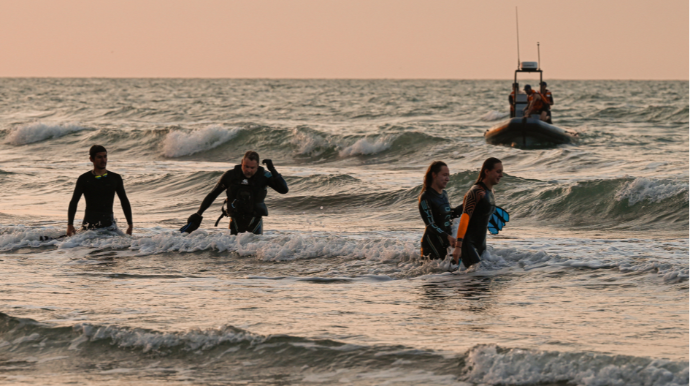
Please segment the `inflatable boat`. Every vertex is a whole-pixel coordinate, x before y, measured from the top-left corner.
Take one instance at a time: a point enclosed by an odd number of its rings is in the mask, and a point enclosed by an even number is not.
[[[505,145],[524,148],[537,147],[545,147],[563,144],[574,144],[577,140],[577,133],[565,130],[554,125],[549,117],[548,122],[541,121],[538,114],[528,117],[513,117],[509,120],[501,123],[485,132],[484,136],[487,143],[497,145]],[[520,68],[516,70],[513,86],[513,94],[511,110],[519,115],[524,111],[528,104],[527,94],[520,93],[517,79],[519,73],[539,73],[539,84],[543,82],[542,72],[537,62],[522,62]]]
[[[577,133],[571,132],[560,128],[540,120],[538,116],[533,115],[532,117],[517,118],[513,118],[485,132],[484,136],[487,143],[497,145],[506,145],[525,148],[534,147],[540,147],[563,144],[574,144],[577,139]]]

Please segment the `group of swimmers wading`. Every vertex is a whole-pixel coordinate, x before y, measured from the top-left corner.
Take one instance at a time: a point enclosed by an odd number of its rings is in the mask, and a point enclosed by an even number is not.
[[[263,217],[269,215],[264,200],[267,194],[267,185],[281,194],[289,193],[287,183],[277,171],[270,159],[262,160],[268,171],[259,165],[259,154],[253,151],[247,151],[240,164],[225,172],[213,189],[203,201],[198,211],[190,216],[186,225],[182,227],[181,232],[190,233],[200,227],[203,213],[223,191],[227,191],[227,210],[223,208],[223,214],[230,217],[229,227],[232,234],[251,232],[255,234],[263,234]],[[73,223],[79,200],[83,194],[86,201],[86,208],[81,230],[104,228],[114,225],[113,210],[114,193],[118,194],[128,225],[127,234],[132,235],[133,224],[131,207],[125,192],[122,179],[120,175],[107,170],[107,151],[103,146],[95,145],[90,148],[90,160],[93,164],[93,170],[85,173],[79,177],[69,207],[67,237],[76,233]]]
[[[464,196],[463,204],[455,208],[451,208],[445,188],[451,178],[448,166],[442,161],[434,161],[426,172],[422,189],[419,198],[419,210],[426,227],[421,244],[422,256],[433,259],[445,259],[448,254],[448,248],[453,247],[452,259],[455,264],[459,264],[460,258],[467,269],[480,262],[480,258],[486,247],[487,226],[495,208],[493,188],[502,178],[503,169],[501,161],[495,158],[489,158],[483,164],[476,182]],[[222,217],[227,215],[230,219],[229,227],[233,235],[245,232],[263,234],[263,217],[268,215],[268,210],[264,201],[269,187],[281,194],[288,194],[288,187],[284,178],[278,173],[270,159],[262,160],[267,169],[259,166],[259,154],[254,151],[247,151],[240,164],[225,172],[212,190],[202,202],[197,212],[190,216],[186,225],[181,228],[182,232],[190,233],[199,228],[205,211],[224,190],[227,195],[227,211],[224,204]],[[106,169],[107,163],[107,151],[102,145],[93,145],[88,153],[94,169],[79,176],[68,210],[67,237],[76,233],[73,223],[80,198],[84,194],[86,206],[81,229],[86,230],[111,227],[115,224],[113,213],[114,195],[118,194],[128,226],[125,234],[131,235],[133,228],[132,210],[120,175]],[[459,227],[456,235],[451,234],[453,219],[460,217]]]
[[[461,258],[464,266],[468,268],[480,262],[480,258],[486,247],[486,239],[487,227],[496,207],[494,199],[493,188],[499,182],[503,175],[503,168],[500,160],[492,157],[484,161],[477,180],[464,196],[463,204],[452,209],[445,189],[450,179],[449,167],[443,161],[435,161],[429,166],[425,175],[422,190],[419,197],[419,211],[426,226],[421,245],[421,256],[433,259],[445,259],[448,253],[448,248],[453,247],[452,259],[454,264],[458,264]],[[460,217],[459,227],[456,235],[452,235],[452,227],[453,219]]]

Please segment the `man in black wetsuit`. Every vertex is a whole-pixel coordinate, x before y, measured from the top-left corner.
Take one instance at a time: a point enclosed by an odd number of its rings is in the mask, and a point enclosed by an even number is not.
[[[460,208],[451,209],[447,193],[444,189],[449,181],[450,174],[447,165],[441,161],[435,161],[429,167],[426,173],[422,190],[419,197],[419,211],[426,226],[421,245],[421,256],[433,259],[444,259],[447,255],[447,248],[451,246],[455,246],[455,239],[452,234],[452,220],[455,214]]]
[[[76,233],[73,224],[79,201],[83,193],[86,203],[86,207],[82,226],[83,230],[109,227],[114,223],[113,210],[113,205],[115,193],[117,194],[126,218],[128,226],[126,233],[131,236],[133,227],[131,206],[125,192],[122,179],[119,174],[106,170],[107,162],[107,151],[103,146],[95,145],[90,148],[90,160],[93,164],[94,169],[83,174],[78,178],[68,211],[68,222],[67,235],[71,236]]]
[[[277,172],[270,158],[263,161],[269,171],[259,166],[259,154],[253,151],[247,151],[244,156],[241,164],[223,174],[213,190],[206,196],[197,212],[188,218],[188,224],[180,230],[189,233],[198,228],[201,222],[203,213],[223,191],[227,190],[227,212],[231,219],[230,226],[231,234],[250,232],[257,234],[263,234],[262,217],[269,215],[264,200],[267,194],[267,185],[282,195],[288,193],[288,185],[281,175]]]
[[[494,212],[495,206],[493,187],[498,184],[503,175],[503,168],[500,160],[492,157],[486,160],[483,164],[477,181],[464,196],[463,209],[458,230],[455,249],[453,253],[453,263],[458,264],[461,256],[463,264],[467,268],[480,262],[480,258],[486,248],[486,239],[487,227],[491,216]]]

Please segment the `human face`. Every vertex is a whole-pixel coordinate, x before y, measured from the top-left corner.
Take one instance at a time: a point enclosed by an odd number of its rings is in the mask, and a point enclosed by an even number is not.
[[[439,191],[445,189],[450,179],[449,167],[443,165],[438,173],[432,173],[433,179],[432,184],[432,188]]]
[[[93,164],[95,169],[102,170],[106,169],[107,163],[107,152],[98,152],[100,153],[96,153],[94,157],[90,157],[90,160]]]
[[[256,172],[258,168],[258,162],[254,160],[250,160],[245,158],[243,158],[241,167],[242,167],[243,174],[244,174],[246,178],[251,178]]]
[[[540,85],[540,92],[544,93],[546,89],[546,86],[542,85]]]
[[[484,173],[486,173],[486,178],[487,182],[493,186],[494,185],[498,184],[500,180],[503,176],[503,170],[502,163],[497,163],[492,170],[488,170]]]

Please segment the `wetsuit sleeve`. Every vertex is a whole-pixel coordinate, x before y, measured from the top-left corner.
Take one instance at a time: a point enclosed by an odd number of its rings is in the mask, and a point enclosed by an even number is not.
[[[432,231],[440,235],[440,236],[447,237],[447,233],[446,233],[435,223],[432,212],[431,207],[427,199],[423,195],[419,201],[419,210],[422,218],[425,224],[427,229]]]
[[[213,189],[204,199],[197,213],[201,216],[205,210],[209,208],[216,198],[224,191],[228,188],[228,183],[231,171],[227,171],[219,180],[215,187]]]
[[[127,196],[124,188],[124,184],[122,179],[120,179],[118,187],[116,191],[122,207],[128,225],[132,225],[133,223],[131,206]]]
[[[468,225],[474,210],[478,202],[485,196],[486,192],[482,189],[471,189],[465,197],[463,204],[463,212],[461,216],[457,234],[457,240],[462,241],[467,231]]]
[[[286,194],[289,190],[286,182],[284,178],[280,174],[276,173],[266,172],[266,176],[269,178],[267,184],[274,190],[281,194]]]
[[[83,193],[83,182],[81,176],[77,181],[73,195],[68,208],[68,225],[73,225],[74,220],[78,205],[78,203]]]

